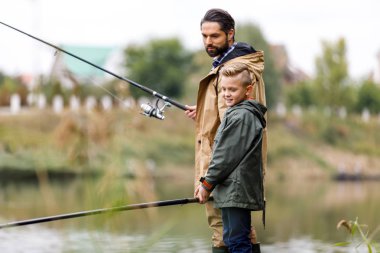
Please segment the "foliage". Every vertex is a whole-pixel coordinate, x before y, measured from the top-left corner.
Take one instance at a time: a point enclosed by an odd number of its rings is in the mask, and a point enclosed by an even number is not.
[[[351,221],[341,220],[337,225],[337,229],[344,227],[347,229],[350,234],[350,241],[341,242],[334,244],[337,246],[344,246],[342,247],[349,246],[355,244],[354,248],[358,248],[362,245],[366,246],[366,249],[367,247],[369,253],[376,252],[380,252],[380,245],[377,243],[373,241],[373,237],[380,231],[380,226],[378,226],[375,230],[375,231],[370,234],[369,233],[368,227],[367,225],[359,224],[358,219],[357,217],[355,221]],[[359,235],[359,242],[355,242],[355,237],[358,233]]]
[[[181,167],[192,165],[194,160],[194,151],[193,122],[184,118],[183,112],[178,110],[176,114],[171,115],[171,111],[167,111],[168,122],[164,124],[160,121],[140,116],[137,110],[125,111],[114,110],[110,112],[97,111],[90,113],[86,112],[55,114],[48,111],[34,112],[26,115],[12,116],[3,116],[0,120],[0,171],[2,168],[31,170],[35,169],[50,170],[66,170],[74,172],[81,172],[102,170],[111,164],[121,169],[128,167],[126,163],[131,159],[139,161],[153,160],[158,165],[174,164]]]
[[[322,172],[329,173],[333,171],[333,169],[329,163],[325,161],[323,156],[315,152],[314,147],[316,145],[321,146],[321,143],[312,138],[313,134],[309,133],[302,129],[304,126],[291,125],[290,121],[293,121],[288,119],[283,122],[273,118],[270,123],[271,128],[270,129],[271,133],[268,137],[268,141],[271,145],[268,145],[268,166],[271,168],[277,167],[277,163],[280,167],[280,175],[282,179],[290,175],[288,170],[295,170],[299,176],[302,172],[309,171],[308,167],[315,166],[319,168]],[[288,159],[299,162],[293,164],[288,169],[284,162]],[[308,166],[303,166],[302,164],[305,160]]]
[[[120,110],[85,112],[66,112],[62,114],[55,114],[47,110],[41,111],[32,111],[29,115],[3,116],[0,120],[0,168],[6,167],[10,168],[31,169],[35,168],[73,171],[102,170],[110,164],[122,169],[128,167],[125,163],[131,159],[142,161],[153,160],[155,164],[164,167],[172,166],[187,167],[194,165],[194,123],[190,120],[185,118],[182,111],[174,109],[167,109],[165,122],[140,116],[137,108],[128,111]],[[305,112],[301,118],[287,117],[285,119],[277,118],[272,114],[268,114],[270,127],[268,162],[272,165],[290,157],[306,161],[327,172],[332,166],[325,162],[324,157],[316,153],[314,148],[324,145],[341,150],[371,157],[378,157],[380,153],[378,146],[380,142],[380,133],[377,121],[364,123],[356,117],[344,119],[333,119],[317,111],[310,113]]]
[[[238,41],[242,41],[252,45],[256,50],[260,50],[264,51],[265,55],[265,69],[263,74],[263,78],[265,83],[266,89],[266,98],[267,104],[269,108],[273,108],[277,104],[278,100],[282,94],[281,88],[280,75],[276,69],[274,63],[274,59],[270,49],[269,43],[268,43],[261,30],[259,26],[249,23],[238,26],[236,29],[237,31],[236,38]]]
[[[317,75],[315,80],[315,84],[317,89],[318,100],[320,105],[327,105],[334,109],[338,109],[338,108],[352,103],[350,95],[348,69],[348,63],[346,57],[346,44],[344,39],[339,39],[336,43],[322,42],[322,55],[316,58],[316,65]]]
[[[206,76],[206,74],[210,71],[211,67],[212,59],[205,52],[205,50],[201,49],[203,50],[198,50],[192,53],[192,56],[189,70],[189,74],[186,81],[186,85],[185,96],[183,97],[184,101],[188,100],[187,104],[194,104],[197,97],[198,85],[201,79]]]
[[[184,83],[186,79],[188,70],[188,66],[191,61],[189,53],[187,53],[180,41],[175,38],[170,39],[154,39],[150,41],[145,45],[140,46],[136,45],[130,45],[125,50],[125,65],[128,71],[129,79],[136,80],[143,85],[152,89],[166,96],[175,97],[179,97],[183,95],[184,87]],[[133,88],[130,93],[135,97],[140,97],[147,94],[139,89]]]
[[[380,155],[379,145],[380,141],[380,135],[378,123],[374,120],[366,123],[362,121],[360,117],[356,115],[348,116],[344,119],[333,115],[327,115],[324,111],[318,110],[312,110],[308,111],[306,110],[302,117],[301,122],[298,127],[303,134],[309,137],[308,141],[311,142],[320,141],[339,149],[359,154],[364,154],[375,157]]]
[[[363,83],[359,89],[358,94],[358,99],[356,106],[356,110],[360,112],[364,110],[364,109],[368,109],[371,113],[380,113],[380,87],[371,81],[368,80],[364,82]]]
[[[68,98],[71,91],[67,89],[64,89],[61,84],[58,80],[51,80],[46,83],[45,84],[43,80],[41,80],[41,83],[34,92],[40,92],[46,95],[47,102],[51,104],[54,97],[58,95],[63,97],[63,98],[66,102]]]
[[[300,82],[291,86],[287,89],[286,90],[287,102],[289,106],[296,105],[297,105],[304,107],[309,107],[314,105],[317,104],[317,100],[315,88],[312,83],[313,82],[307,81],[303,81],[305,82]]]
[[[18,78],[14,78],[6,75],[0,72],[0,106],[2,106],[9,105],[12,94],[19,94],[21,98],[21,103],[25,105],[26,101],[27,90],[25,86],[21,84],[20,80]]]
[[[316,63],[315,63],[317,71],[315,78],[308,81],[304,81],[287,88],[286,89],[286,103],[291,106],[296,104],[305,107],[316,106],[320,108],[329,107],[333,112],[337,112],[340,108],[344,108],[349,111],[360,110],[357,108],[361,108],[367,103],[362,101],[368,99],[368,91],[363,91],[360,99],[358,96],[357,88],[349,78],[348,69],[348,63],[346,57],[346,45],[344,39],[340,39],[335,43],[325,41],[322,44],[322,54],[316,58]],[[373,94],[368,103],[374,106],[376,99]],[[371,91],[375,91],[373,86]]]

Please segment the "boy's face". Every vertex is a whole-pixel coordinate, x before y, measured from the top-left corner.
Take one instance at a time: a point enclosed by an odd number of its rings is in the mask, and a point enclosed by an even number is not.
[[[248,99],[250,92],[252,88],[252,84],[245,87],[244,86],[241,82],[241,79],[239,75],[236,76],[230,77],[223,76],[221,80],[221,84],[223,99],[224,97],[227,107],[231,107],[239,103],[244,100]]]

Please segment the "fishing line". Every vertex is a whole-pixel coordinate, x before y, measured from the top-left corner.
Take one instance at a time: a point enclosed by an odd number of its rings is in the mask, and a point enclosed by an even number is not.
[[[57,50],[67,54],[75,58],[92,66],[109,74],[134,86],[164,101],[164,106],[161,108],[155,107],[149,104],[142,104],[141,109],[143,110],[143,114],[150,117],[154,117],[162,120],[165,118],[163,114],[165,107],[173,105],[182,110],[187,110],[186,106],[174,100],[151,89],[129,79],[125,78],[95,64],[87,60],[65,50],[55,45],[48,42],[16,28],[0,21],[0,25],[1,24],[7,27],[25,35],[56,49]]]
[[[107,93],[115,99],[119,101],[121,103],[125,105],[126,105],[124,100],[123,99],[119,97],[111,91],[106,88],[102,85],[101,84],[97,84],[95,80],[94,79],[90,77],[88,77],[84,78],[85,81],[92,84],[101,89]],[[68,73],[72,76],[76,76],[75,75],[72,71],[68,70],[63,71],[67,73]],[[126,85],[125,83],[122,84]]]

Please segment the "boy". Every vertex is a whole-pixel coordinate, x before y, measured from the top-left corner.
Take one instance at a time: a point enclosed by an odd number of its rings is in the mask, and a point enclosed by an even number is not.
[[[251,211],[264,210],[262,155],[262,142],[263,130],[267,124],[264,118],[266,110],[264,106],[249,98],[253,87],[248,68],[245,64],[237,62],[225,65],[220,71],[220,83],[223,97],[228,108],[218,129],[214,141],[213,152],[207,174],[200,179],[201,183],[195,191],[195,197],[199,198],[199,203],[206,203],[212,191],[214,196],[214,206],[222,210],[223,232],[223,240],[230,252],[252,252],[252,246],[250,241],[251,219]]]

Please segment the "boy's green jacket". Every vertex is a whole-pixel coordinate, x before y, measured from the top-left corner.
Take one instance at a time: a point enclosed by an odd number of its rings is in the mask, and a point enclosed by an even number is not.
[[[263,175],[262,154],[262,148],[263,130],[266,125],[264,115],[266,111],[266,107],[258,103],[254,100],[245,100],[240,103],[227,109],[222,122],[217,131],[214,142],[212,157],[205,179],[213,187],[214,205],[217,208],[232,207],[246,208],[255,211],[264,209]]]

